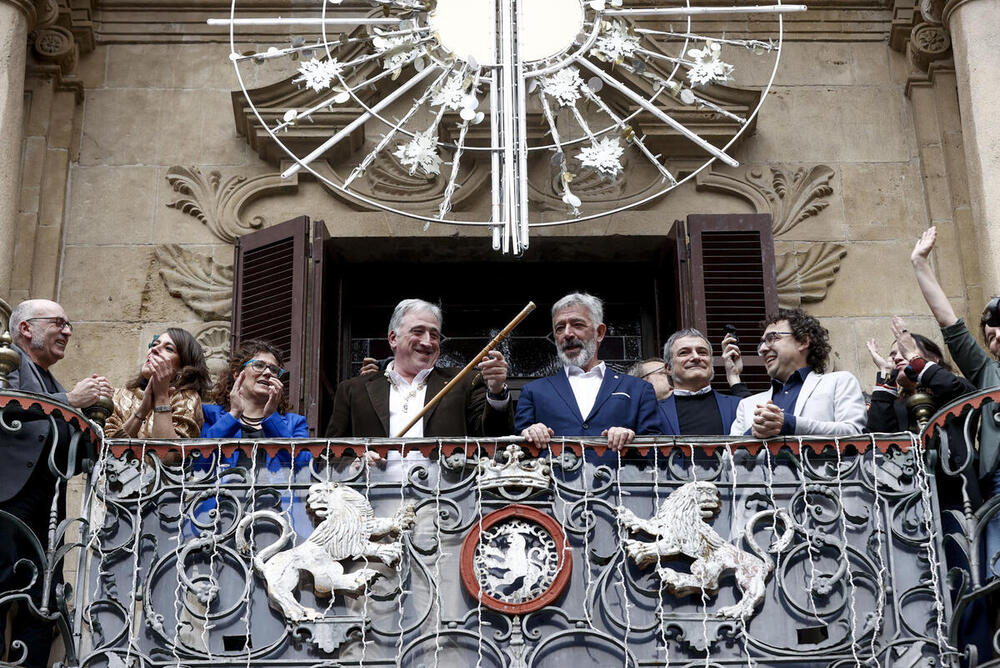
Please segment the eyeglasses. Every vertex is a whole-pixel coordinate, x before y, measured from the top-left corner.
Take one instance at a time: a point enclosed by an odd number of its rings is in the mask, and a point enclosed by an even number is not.
[[[268,369],[274,376],[279,378],[285,374],[285,370],[277,365],[270,364],[262,360],[256,359],[250,359],[242,365],[244,368],[249,365],[256,373],[261,373]]]
[[[786,335],[792,335],[794,332],[786,331],[772,331],[765,334],[761,339],[757,347],[758,354],[765,345],[769,347]]]
[[[664,366],[641,375],[640,378],[645,379],[653,375],[661,374],[668,375],[665,366]]]
[[[60,316],[48,316],[46,317],[35,317],[26,319],[27,321],[48,320],[60,330],[67,328],[72,334],[73,326],[71,322]]]

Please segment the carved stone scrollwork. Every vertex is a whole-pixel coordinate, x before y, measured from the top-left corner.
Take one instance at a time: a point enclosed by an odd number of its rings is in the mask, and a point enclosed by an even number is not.
[[[0,298],[0,334],[8,330],[7,329],[12,308],[7,302]]]
[[[834,170],[827,165],[818,165],[809,169],[801,167],[790,174],[773,167],[766,171],[756,168],[747,170],[747,181],[757,188],[767,199],[772,217],[772,226],[775,237],[779,237],[809,218],[816,215],[829,206],[829,202],[826,198],[833,194],[833,188],[829,185],[834,175]]]
[[[226,321],[209,322],[201,328],[195,337],[201,345],[205,355],[207,365],[212,376],[217,378],[221,373],[225,373],[228,367],[230,340],[230,323]]]
[[[75,70],[77,59],[77,48],[74,36],[69,30],[63,27],[55,25],[37,30],[34,34],[33,44],[35,57],[40,61],[57,65],[63,74],[67,74]]]
[[[842,260],[847,254],[846,246],[838,243],[823,242],[810,244],[808,250],[776,254],[776,268],[779,305],[783,308],[795,308],[804,303],[821,301],[825,296],[830,285],[834,282]]]
[[[181,299],[188,307],[207,320],[229,320],[231,313],[231,303],[233,284],[233,265],[218,263],[210,256],[190,251],[174,244],[158,246],[154,255],[160,266],[159,274],[171,296]]]
[[[771,213],[773,234],[777,240],[808,219],[818,215],[830,205],[829,198],[834,192],[832,182],[835,172],[828,165],[817,165],[810,168],[801,167],[789,172],[774,166],[766,169],[752,166],[741,173],[710,172],[698,176],[696,181],[698,189],[712,190],[736,195],[750,202],[756,213]],[[830,242],[811,242],[807,251],[777,252],[775,256],[779,302],[782,307],[794,307],[802,303],[823,301],[847,253],[846,245]]]
[[[176,199],[166,205],[197,218],[211,230],[222,242],[233,243],[240,236],[264,226],[265,220],[258,216],[247,222],[242,221],[242,210],[258,198],[275,193],[294,193],[298,186],[297,178],[282,179],[279,173],[267,174],[253,177],[233,176],[223,180],[221,172],[214,170],[205,175],[198,167],[173,166],[168,170],[167,179],[175,191],[187,196]]]
[[[913,61],[920,69],[926,70],[932,62],[950,57],[951,45],[950,39],[943,26],[939,24],[922,23],[912,28],[910,43],[910,54]]]

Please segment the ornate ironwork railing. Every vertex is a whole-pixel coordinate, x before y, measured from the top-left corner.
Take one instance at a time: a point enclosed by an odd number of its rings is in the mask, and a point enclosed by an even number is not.
[[[558,442],[540,453],[515,439],[472,441],[105,441],[87,482],[80,511],[79,572],[72,609],[55,607],[66,642],[66,666],[505,666],[894,666],[977,665],[985,654],[969,641],[970,609],[996,589],[995,564],[975,556],[999,503],[947,502],[941,512],[934,466],[949,461],[937,478],[954,479],[956,441],[941,442],[942,427],[979,411],[982,397],[949,407],[954,417],[935,417],[925,439],[941,456],[907,434],[850,439],[777,439],[770,442],[702,439],[645,439],[618,456],[598,442]],[[71,545],[60,545],[65,521],[56,532],[45,569],[52,570]],[[954,550],[945,517],[953,518],[972,558]],[[365,454],[375,452],[386,461],[364,466]]]

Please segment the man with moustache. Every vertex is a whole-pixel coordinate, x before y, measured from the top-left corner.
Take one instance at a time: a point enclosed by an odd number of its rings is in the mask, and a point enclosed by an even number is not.
[[[597,358],[598,347],[605,335],[606,327],[603,321],[603,304],[597,297],[584,293],[572,293],[557,301],[552,308],[553,329],[557,354],[564,367],[559,373],[525,384],[518,401],[514,427],[526,441],[542,446],[547,445],[553,436],[606,436],[610,447],[617,451],[632,441],[636,435],[660,434],[654,387],[645,381],[623,373],[614,372]]]
[[[800,309],[780,309],[776,315],[768,319],[758,349],[771,380],[771,389],[743,399],[739,403],[736,417],[730,430],[730,435],[750,435],[762,439],[782,435],[811,435],[848,436],[862,433],[866,423],[866,409],[861,387],[854,375],[848,372],[824,373],[831,349],[828,332],[817,320]]]
[[[327,437],[396,437],[428,400],[432,399],[460,370],[436,367],[440,352],[442,320],[440,307],[420,299],[405,299],[396,306],[389,322],[388,340],[395,356],[382,373],[369,373],[343,381],[337,388],[332,416],[326,432]],[[510,395],[506,384],[507,364],[500,352],[493,351],[478,364],[479,374],[470,374],[405,433],[406,438],[437,437],[495,436],[508,435],[512,432]]]
[[[739,349],[731,335],[727,335],[723,342],[723,354],[727,380],[734,394],[721,394],[712,389],[711,384],[714,374],[711,344],[702,332],[693,328],[679,330],[670,336],[663,349],[665,366],[673,381],[674,390],[671,396],[658,402],[664,435],[721,435],[729,433],[740,399],[751,394],[740,380],[743,364]]]
[[[73,329],[62,307],[56,302],[38,299],[21,302],[12,311],[8,324],[14,348],[21,356],[20,367],[7,376],[11,389],[47,395],[58,401],[79,408],[90,406],[100,397],[110,397],[114,389],[105,377],[95,375],[81,381],[67,393],[50,372],[50,367],[63,358]],[[56,434],[50,434],[50,421],[8,415],[8,419],[22,420],[22,427],[14,432],[0,431],[0,444],[5,460],[4,472],[0,477],[0,508],[24,521],[33,531],[45,550],[48,546],[48,526],[56,480],[48,465],[50,449],[59,444],[66,448],[69,438],[68,429],[60,422]],[[22,604],[12,619],[11,639],[24,642],[28,655],[23,665],[31,667],[46,667],[52,639],[53,625],[29,614]],[[8,522],[0,521],[0,589],[7,590],[26,585],[23,573],[15,574],[14,565],[20,559],[34,554],[19,534]],[[39,606],[43,584],[41,565],[35,564],[39,567],[38,577],[28,592]],[[3,638],[7,609],[0,609],[0,638]],[[65,497],[59,499],[59,520],[64,516]],[[57,455],[56,462],[65,465]]]

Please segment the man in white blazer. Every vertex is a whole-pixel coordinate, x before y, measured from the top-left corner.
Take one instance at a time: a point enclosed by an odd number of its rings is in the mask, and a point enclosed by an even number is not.
[[[758,349],[772,382],[770,390],[742,399],[730,431],[730,435],[751,435],[757,438],[769,438],[782,435],[811,435],[848,436],[861,433],[866,423],[866,407],[859,381],[849,372],[824,373],[830,352],[829,333],[817,320],[800,309],[780,309],[776,315],[768,319]]]

